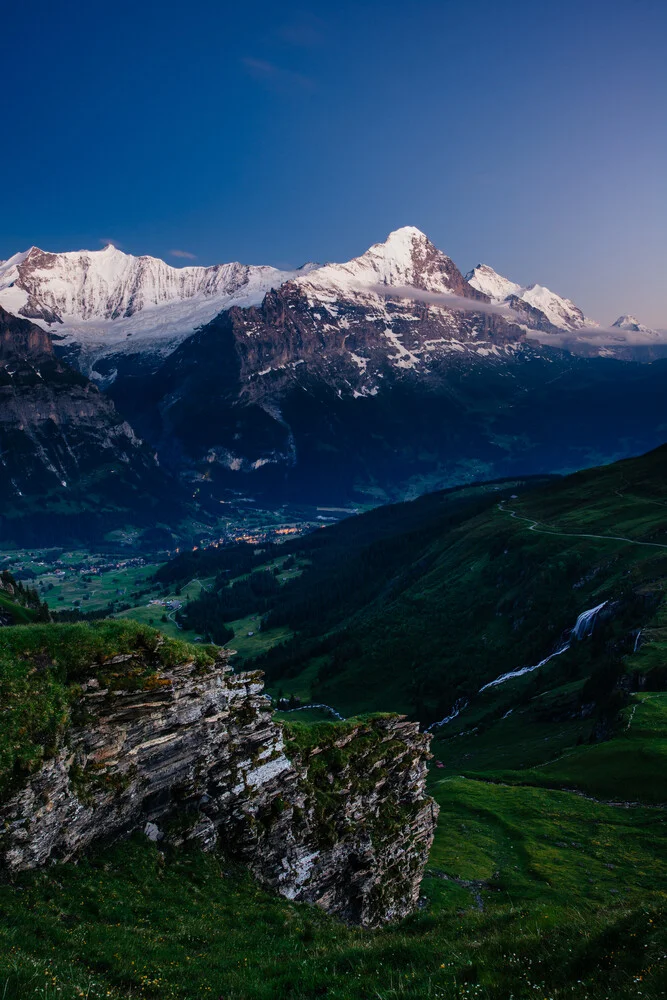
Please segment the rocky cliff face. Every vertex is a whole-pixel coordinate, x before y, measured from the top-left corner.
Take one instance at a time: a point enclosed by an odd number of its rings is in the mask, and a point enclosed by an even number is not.
[[[31,322],[14,317],[0,308],[0,497],[5,532],[11,538],[24,518],[46,517],[48,509],[55,521],[87,511],[109,518],[115,509],[127,511],[127,507],[158,505],[157,491],[165,480],[154,455],[117,412],[112,401],[101,393],[90,381],[55,358],[50,335]],[[67,537],[66,528],[59,540]]]
[[[222,658],[210,669],[189,662],[157,674],[139,691],[102,689],[96,679],[85,683],[75,710],[79,722],[60,751],[0,811],[0,858],[10,872],[32,868],[57,859],[69,859],[100,838],[117,837],[142,829],[149,837],[174,844],[194,843],[209,851],[218,845],[246,863],[261,881],[291,899],[315,903],[347,920],[370,926],[407,914],[415,905],[437,815],[437,807],[424,793],[429,738],[398,716],[315,728],[315,739],[304,740],[302,727],[287,734],[273,721],[259,674],[233,674]],[[132,660],[131,653],[117,659]]]

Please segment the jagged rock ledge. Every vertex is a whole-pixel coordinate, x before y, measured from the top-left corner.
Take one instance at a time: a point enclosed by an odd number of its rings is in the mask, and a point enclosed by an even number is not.
[[[424,794],[429,737],[419,733],[417,725],[397,716],[375,716],[338,724],[282,726],[273,720],[260,673],[233,673],[221,654],[211,668],[193,660],[151,675],[140,691],[103,689],[93,667],[73,708],[73,724],[63,745],[0,810],[0,867],[13,872],[72,858],[101,838],[117,838],[141,829],[151,838],[175,845],[190,843],[209,851],[218,845],[246,863],[261,882],[293,900],[312,902],[348,921],[371,927],[408,914],[415,905],[436,822],[438,806]],[[122,666],[136,655],[128,653],[114,658]]]

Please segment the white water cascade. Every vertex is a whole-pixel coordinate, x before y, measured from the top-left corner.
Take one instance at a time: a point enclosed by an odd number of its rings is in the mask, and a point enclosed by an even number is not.
[[[581,640],[587,637],[592,633],[598,613],[607,603],[606,600],[599,605],[580,614],[570,636],[571,641],[574,638]]]
[[[598,613],[608,603],[605,601],[600,604],[583,612],[579,615],[566,643],[554,652],[535,665],[521,668],[504,674],[482,686],[479,690],[480,693],[491,687],[497,686],[511,679],[522,676],[538,669],[556,657],[566,652],[571,646],[574,640],[582,640],[592,633]]]
[[[280,711],[286,713],[302,711],[310,709],[316,709],[325,710],[332,714],[337,719],[340,721],[345,721],[344,717],[329,705],[323,704],[309,704],[307,705],[300,706],[290,709],[281,709]]]
[[[468,705],[468,699],[462,698],[457,700],[452,709],[451,713],[440,720],[433,723],[426,727],[425,732],[429,732],[435,728],[443,726],[454,720]]]
[[[640,629],[636,632],[635,640],[633,649],[633,653],[639,649],[641,638],[642,630]]]

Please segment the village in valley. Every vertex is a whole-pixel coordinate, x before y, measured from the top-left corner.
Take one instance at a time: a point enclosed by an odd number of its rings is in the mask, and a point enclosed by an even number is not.
[[[61,548],[0,548],[0,571],[7,568],[17,580],[35,589],[57,621],[92,620],[110,617],[128,617],[159,629],[172,638],[180,637],[192,642],[202,642],[211,637],[198,634],[187,626],[187,605],[213,584],[213,579],[194,579],[171,589],[156,581],[155,574],[169,560],[183,553],[238,544],[253,546],[280,543],[336,522],[357,512],[356,508],[308,508],[269,510],[258,508],[252,498],[239,498],[228,517],[214,525],[193,521],[188,527],[189,542],[175,537],[172,548],[151,548],[142,544],[142,533],[131,527],[110,533],[99,547],[102,551],[91,551],[83,547]],[[234,633],[234,651],[242,658],[260,654],[281,638],[262,632],[260,616],[252,614],[241,620],[229,623]],[[300,571],[299,567],[281,570],[281,560],[275,560],[281,584]]]

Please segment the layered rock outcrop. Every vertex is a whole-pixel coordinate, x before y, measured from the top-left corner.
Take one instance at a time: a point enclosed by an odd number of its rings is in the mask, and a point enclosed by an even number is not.
[[[217,845],[246,863],[262,883],[291,899],[315,903],[349,921],[371,926],[405,915],[415,906],[437,816],[437,805],[424,795],[429,740],[415,724],[391,715],[317,727],[283,727],[273,720],[259,673],[234,674],[221,657],[212,668],[188,662],[153,675],[141,690],[109,690],[88,679],[73,710],[78,723],[69,733],[67,744],[8,802],[0,807],[0,864],[12,871],[34,868],[50,861],[70,859],[100,838],[116,838],[140,829],[153,839],[176,845],[191,843],[210,851]]]

